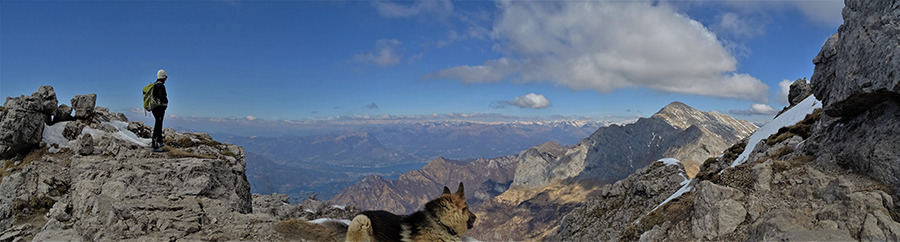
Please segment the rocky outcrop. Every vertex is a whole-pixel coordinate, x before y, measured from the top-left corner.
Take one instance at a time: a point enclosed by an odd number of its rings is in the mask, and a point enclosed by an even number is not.
[[[812,94],[811,85],[807,82],[806,78],[801,78],[803,79],[798,79],[792,83],[789,87],[788,99],[790,106],[796,105],[802,101],[807,97]]]
[[[847,1],[843,12],[845,23],[828,40],[813,61],[816,65],[811,81],[815,96],[822,101],[825,114],[805,149],[819,157],[829,157],[827,162],[833,162],[870,176],[893,187],[900,194],[900,142],[900,90],[900,27],[900,4],[882,1]]]
[[[73,109],[75,113],[74,116],[75,118],[84,119],[90,118],[93,113],[96,102],[97,95],[92,93],[87,95],[77,95],[70,100]]]
[[[357,211],[312,200],[299,204],[287,204],[287,195],[273,196],[251,196],[250,187],[245,174],[246,161],[243,147],[217,142],[205,133],[180,133],[168,128],[164,130],[165,152],[153,152],[148,148],[149,127],[139,122],[127,122],[125,115],[109,112],[107,108],[93,106],[94,95],[81,96],[90,100],[73,102],[73,106],[82,111],[75,119],[44,126],[49,113],[59,113],[59,109],[49,110],[56,103],[41,101],[52,93],[52,87],[43,87],[32,97],[9,98],[6,107],[10,107],[10,115],[3,115],[3,124],[24,123],[26,117],[18,113],[34,114],[41,131],[30,131],[36,140],[17,139],[12,142],[30,142],[30,148],[16,151],[25,154],[1,160],[0,177],[0,241],[172,241],[177,240],[200,241],[251,240],[257,241],[322,240],[333,235],[329,230],[308,221],[325,217],[347,219]],[[319,231],[297,233],[298,227]]]
[[[659,205],[683,186],[686,180],[686,171],[679,165],[667,165],[662,162],[655,162],[645,167],[640,169],[626,178],[611,184],[604,185],[597,194],[591,196],[562,220],[557,231],[544,240],[549,241],[615,241],[620,239],[621,234],[634,229],[637,224],[646,223],[650,216],[645,216],[658,209]],[[667,230],[671,223],[657,229],[657,231]],[[684,203],[680,201],[673,201],[669,203]],[[637,236],[629,240],[638,240]]]
[[[900,90],[900,38],[897,38],[900,28],[897,23],[900,18],[900,5],[887,1],[847,1],[843,10],[844,22],[835,34],[828,39],[817,56],[813,60],[815,71],[811,79],[814,94],[823,101],[825,111],[829,116],[838,117],[855,115],[865,111],[873,105],[889,100],[897,101]]]
[[[37,146],[41,139],[41,135],[48,116],[42,113],[43,107],[43,100],[37,97],[23,95],[17,98],[8,97],[4,104],[4,114],[0,120],[0,158],[8,158]]]

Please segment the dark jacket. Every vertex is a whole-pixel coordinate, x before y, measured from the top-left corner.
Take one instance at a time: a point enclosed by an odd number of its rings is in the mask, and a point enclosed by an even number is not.
[[[157,81],[155,84],[153,93],[152,95],[160,101],[158,108],[166,109],[168,102],[166,90],[163,82]]]

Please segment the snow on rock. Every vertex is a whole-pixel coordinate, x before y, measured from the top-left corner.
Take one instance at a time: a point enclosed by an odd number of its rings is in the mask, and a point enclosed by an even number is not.
[[[755,145],[759,143],[763,139],[767,138],[771,135],[777,133],[778,130],[783,127],[793,125],[803,120],[807,114],[811,114],[816,109],[822,107],[822,103],[816,99],[814,95],[811,95],[794,107],[783,113],[762,127],[757,130],[751,135],[747,146],[731,166],[731,168],[746,162]]]
[[[679,197],[685,193],[690,191],[693,189],[693,185],[691,185],[691,183],[692,179],[686,179],[680,183],[681,187],[681,188],[671,195],[652,210],[650,212],[654,211],[663,205],[672,200]]]
[[[344,219],[325,218],[320,218],[318,219],[317,219],[309,221],[311,223],[321,224],[326,222],[331,221],[339,222],[345,224],[349,226],[349,225],[351,222],[350,220]]]
[[[116,132],[112,133],[97,129],[86,127],[82,130],[82,134],[90,134],[93,139],[97,140],[106,137],[113,137],[134,143],[144,147],[149,146],[151,139],[141,138],[127,129],[128,123],[120,121],[112,121],[110,122],[104,122],[100,125],[104,125],[108,124],[116,128]],[[75,141],[76,140],[69,140],[62,135],[67,123],[76,121],[74,121],[68,121],[64,122],[60,122],[53,125],[45,125],[45,129],[42,135],[42,141],[49,145],[56,144],[61,148],[71,148]]]
[[[658,160],[658,161],[662,162],[667,165],[679,165],[680,163],[680,161],[674,158],[663,158]]]

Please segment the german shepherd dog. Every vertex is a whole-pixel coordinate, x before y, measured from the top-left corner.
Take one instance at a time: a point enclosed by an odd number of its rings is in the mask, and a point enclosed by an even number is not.
[[[457,191],[451,194],[450,189],[445,186],[441,196],[425,204],[425,209],[409,215],[398,215],[385,211],[364,211],[354,217],[347,230],[346,241],[351,242],[359,242],[363,241],[374,242],[391,242],[400,241],[407,242],[430,241],[463,241],[463,235],[473,227],[476,217],[473,213],[469,211],[465,196],[463,183],[460,183]]]

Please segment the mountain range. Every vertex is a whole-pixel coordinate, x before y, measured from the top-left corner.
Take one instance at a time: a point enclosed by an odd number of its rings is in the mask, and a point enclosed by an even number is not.
[[[250,191],[261,194],[282,193],[290,194],[295,201],[304,199],[314,193],[321,199],[329,199],[346,187],[370,175],[378,175],[395,179],[406,170],[422,168],[428,160],[439,158],[451,160],[468,161],[483,157],[494,157],[515,154],[524,149],[548,140],[571,144],[600,127],[615,123],[606,121],[496,122],[489,123],[462,121],[442,121],[438,122],[422,122],[360,127],[355,130],[319,135],[297,136],[287,135],[279,137],[243,136],[215,133],[211,135],[224,142],[241,145],[246,149],[248,177],[252,185]]]
[[[572,146],[562,146],[554,142],[547,142],[524,150],[515,155],[481,160],[467,164],[460,164],[440,159],[431,161],[425,168],[408,172],[395,181],[370,176],[343,190],[330,201],[339,204],[352,204],[364,210],[371,209],[385,210],[397,213],[409,213],[420,208],[428,198],[437,195],[434,188],[462,181],[479,185],[469,191],[474,194],[468,201],[480,219],[471,235],[484,240],[519,240],[533,238],[557,224],[563,215],[571,211],[601,185],[614,182],[661,158],[672,157],[680,160],[685,167],[693,167],[694,174],[699,168],[698,164],[741,139],[750,135],[757,127],[751,123],[722,114],[700,111],[679,102],[673,102],[649,118],[641,118],[635,123],[602,127]]]

